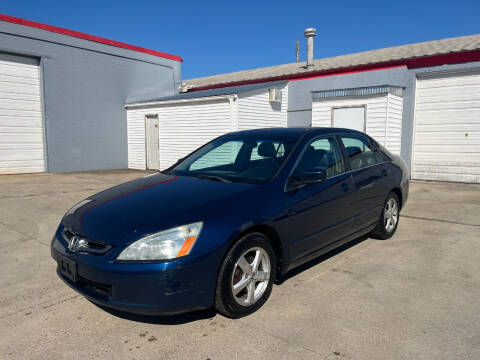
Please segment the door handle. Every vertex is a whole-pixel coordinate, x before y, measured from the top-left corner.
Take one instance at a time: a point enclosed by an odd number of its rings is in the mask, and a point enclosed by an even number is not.
[[[390,174],[390,170],[388,170],[384,169],[383,171],[382,169],[382,177],[385,177],[389,175]]]
[[[345,183],[342,183],[339,189],[339,190],[344,192],[348,191],[350,187],[349,184]]]

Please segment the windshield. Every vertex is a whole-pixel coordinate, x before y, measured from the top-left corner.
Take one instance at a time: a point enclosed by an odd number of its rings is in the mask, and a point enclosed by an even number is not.
[[[176,175],[204,178],[214,181],[231,182],[240,182],[258,184],[266,183],[273,177],[280,168],[297,141],[298,137],[288,136],[264,136],[249,134],[235,134],[223,136],[207,144],[164,172]]]

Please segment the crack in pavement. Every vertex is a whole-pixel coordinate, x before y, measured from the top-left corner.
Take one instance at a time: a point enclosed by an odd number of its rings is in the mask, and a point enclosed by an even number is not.
[[[31,234],[27,234],[15,228],[10,225],[5,223],[2,221],[0,221],[0,225],[2,225],[11,230],[23,236],[29,238],[27,239],[37,240],[33,238],[32,238]]]
[[[446,220],[440,219],[430,218],[414,216],[406,215],[401,215],[401,217],[415,219],[419,220],[432,221],[450,224],[460,225],[467,226],[480,227],[480,224],[476,224],[459,222]]]

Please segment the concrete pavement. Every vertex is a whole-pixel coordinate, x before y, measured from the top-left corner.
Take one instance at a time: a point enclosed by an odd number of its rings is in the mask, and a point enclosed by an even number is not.
[[[293,271],[281,284],[275,285],[271,297],[261,310],[246,318],[232,320],[208,311],[163,318],[149,318],[105,311],[68,288],[55,274],[55,264],[49,255],[49,242],[64,212],[75,203],[94,193],[116,184],[146,174],[133,171],[114,171],[85,173],[20,175],[0,176],[0,359],[265,359],[480,359],[480,185],[437,183],[412,183],[409,203],[402,213],[397,233],[392,239],[385,241],[362,239]]]

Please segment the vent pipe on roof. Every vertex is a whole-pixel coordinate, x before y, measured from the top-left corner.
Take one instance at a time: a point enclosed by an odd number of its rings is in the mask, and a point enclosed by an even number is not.
[[[299,42],[297,39],[296,44],[296,61],[298,64],[300,60],[299,53]]]
[[[314,28],[308,28],[304,30],[304,35],[307,39],[307,66],[313,66],[314,64],[314,38],[316,34],[316,29]]]

